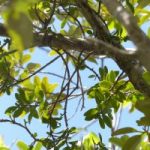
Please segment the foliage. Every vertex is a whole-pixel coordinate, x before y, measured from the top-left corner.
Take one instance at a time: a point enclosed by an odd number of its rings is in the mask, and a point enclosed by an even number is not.
[[[91,48],[88,52],[84,47],[80,52],[76,46],[82,47],[87,45],[80,43],[83,41],[96,38],[102,41],[101,43],[106,42],[106,45],[112,44],[112,47],[122,48],[124,43],[130,41],[130,36],[125,28],[118,20],[114,18],[101,0],[89,0],[84,2],[76,0],[13,0],[11,1],[5,0],[0,1],[0,2],[0,13],[1,19],[0,28],[1,43],[0,48],[0,96],[7,95],[11,97],[15,94],[15,102],[5,110],[5,118],[0,118],[0,123],[9,123],[20,127],[26,131],[33,140],[27,144],[22,140],[17,141],[16,145],[19,150],[27,150],[31,149],[35,150],[50,149],[78,150],[82,149],[89,150],[105,150],[109,149],[108,145],[104,143],[102,133],[95,133],[92,131],[83,137],[82,140],[73,137],[77,135],[83,130],[87,130],[87,125],[83,129],[70,125],[69,107],[73,107],[72,98],[75,102],[78,98],[82,104],[77,107],[84,111],[84,120],[87,122],[98,122],[99,129],[111,129],[111,137],[108,139],[113,149],[118,147],[124,150],[143,149],[150,150],[150,133],[149,129],[150,123],[150,96],[145,94],[145,87],[141,90],[135,80],[135,76],[139,76],[139,74],[132,74],[137,65],[135,59],[131,63],[133,70],[128,68],[120,73],[120,70],[109,70],[109,66],[103,66],[104,60],[107,56],[98,58]],[[120,3],[131,13],[135,16],[139,27],[140,27],[149,21],[150,12],[149,11],[149,0],[120,0]],[[125,127],[118,129],[119,124],[115,126],[113,122],[115,118],[126,106],[130,106],[130,113],[139,111],[144,115],[136,121],[138,127]],[[40,125],[47,129],[45,137],[41,137],[38,132],[34,132],[29,128],[36,121],[40,121]],[[97,31],[96,22],[94,22],[95,18],[98,18],[109,32],[109,34],[103,34],[102,31]],[[150,81],[150,73],[146,70],[142,75],[140,82],[149,87]],[[88,76],[88,82],[92,83],[88,89],[83,86],[84,82],[81,73]],[[63,64],[63,70],[54,72],[49,71],[52,64],[56,68]],[[115,61],[119,63],[116,52],[116,57],[104,52],[102,53],[110,57]],[[0,149],[5,150],[9,149],[3,143],[0,138]],[[94,106],[88,109],[84,108],[91,100]],[[47,52],[44,56],[46,60],[40,60],[41,53]],[[128,64],[117,63],[120,66],[128,66]],[[146,34],[150,37],[150,27]],[[81,39],[78,45],[74,42]],[[99,66],[99,61],[102,61],[102,66]],[[90,20],[93,14],[93,23]],[[1,29],[2,25],[4,25],[3,31]],[[38,62],[34,61],[35,56]],[[88,14],[86,14],[85,10],[88,10]],[[55,76],[53,79],[49,75]],[[68,46],[72,46],[71,50]],[[62,46],[65,43],[69,44]],[[48,61],[45,65],[42,64]]]

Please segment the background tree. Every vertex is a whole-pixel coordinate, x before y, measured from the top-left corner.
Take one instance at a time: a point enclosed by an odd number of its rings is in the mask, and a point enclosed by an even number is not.
[[[70,110],[78,111],[75,109],[79,108],[84,112],[84,119],[87,121],[99,121],[99,128],[105,129],[106,126],[111,129],[111,137],[108,138],[111,144],[111,150],[118,147],[124,150],[143,149],[150,149],[150,135],[149,131],[150,119],[150,58],[150,41],[148,37],[150,36],[150,27],[146,34],[141,28],[149,19],[149,0],[53,0],[28,0],[24,1],[18,0],[0,0],[0,13],[1,17],[0,30],[1,41],[0,52],[0,94],[12,96],[15,95],[15,103],[4,111],[7,117],[0,119],[0,123],[10,123],[20,127],[26,131],[32,138],[31,144],[28,145],[21,141],[17,142],[17,145],[20,150],[25,150],[32,149],[36,150],[47,149],[66,149],[75,150],[80,149],[91,150],[100,149],[105,150],[110,148],[102,142],[103,136],[99,133],[91,132],[81,140],[73,137],[77,134],[82,130],[70,125]],[[132,126],[119,129],[117,124],[113,124],[114,117],[123,109],[123,105],[131,105],[130,111],[138,110],[142,112],[143,116],[136,121],[141,130],[136,129]],[[42,137],[38,134],[29,129],[35,120],[41,120],[40,125],[46,127],[46,136]],[[105,58],[111,58],[120,67],[120,71],[110,70],[103,64]],[[45,71],[46,67],[54,66],[59,69],[60,62],[64,66],[60,76],[60,70],[53,71],[49,69]],[[82,73],[88,77],[87,83],[92,81],[93,84],[86,88],[84,86]],[[44,66],[39,54],[39,49],[41,54],[46,52],[45,59],[49,60]],[[91,99],[95,102],[95,106],[87,109],[85,107],[87,103],[91,103],[86,99]],[[124,44],[129,41],[133,42],[136,48],[125,48]],[[57,83],[48,76],[51,75],[58,79]],[[73,101],[79,100],[79,104],[76,108]],[[38,63],[33,61],[33,57],[39,57]],[[9,149],[2,143],[0,145],[2,149]],[[102,61],[101,67],[98,66],[100,61]],[[133,132],[132,136],[127,135]],[[50,84],[49,79],[52,81]]]

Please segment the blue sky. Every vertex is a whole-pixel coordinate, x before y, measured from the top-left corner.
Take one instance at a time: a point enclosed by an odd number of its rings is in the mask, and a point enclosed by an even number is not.
[[[25,130],[17,126],[9,124],[10,123],[1,123],[0,126],[0,135],[4,138],[5,144],[12,148],[10,149],[12,150],[16,150],[16,148],[15,143],[19,140],[21,140],[28,144],[30,144],[32,139],[31,138],[26,132]],[[95,105],[94,101],[86,99],[85,103],[86,107],[87,108],[83,110],[83,112],[80,111],[80,107],[79,109],[75,116],[70,121],[70,126],[83,127],[90,123],[91,122],[85,122],[83,116],[84,112],[89,108],[94,107]],[[98,133],[100,133],[104,138],[104,142],[107,143],[108,141],[108,137],[110,137],[110,130],[106,128],[105,130],[100,129],[99,126],[98,122],[96,122],[85,131],[81,132],[82,133],[74,137],[75,138],[81,139],[83,135],[84,135],[91,131]],[[1,118],[5,118],[4,114],[3,113],[7,107],[13,105],[15,101],[15,98],[13,94],[11,96],[7,96],[5,95],[0,98],[0,110]],[[123,113],[123,117],[121,121],[121,126],[128,126],[132,125],[132,126],[136,125],[135,120],[139,117],[140,113],[134,113],[129,116],[127,112],[127,107],[126,109]],[[50,57],[47,57],[47,54],[37,48],[32,58],[33,62],[39,62],[43,64],[43,65],[47,62],[49,61]],[[41,122],[38,120],[34,120],[34,121],[30,127],[31,131],[33,131],[37,132],[40,136],[44,136],[47,128],[47,126],[43,125],[41,127]],[[50,65],[52,66],[46,68],[45,71],[50,71],[55,72],[61,75],[60,69],[61,70],[63,70],[63,66],[61,62],[61,60],[53,65]],[[88,88],[94,84],[94,81],[91,81],[87,78],[89,73],[86,71],[82,73],[82,75],[83,85]],[[68,107],[69,109],[68,110],[69,116],[72,116],[78,104],[78,100],[73,100],[75,101],[70,102]],[[115,63],[111,60],[109,59],[105,61],[105,65],[107,65],[110,69],[117,70],[119,69]],[[53,76],[49,76],[49,81],[53,83],[57,81]],[[97,67],[98,68],[100,66],[101,62],[100,61]]]

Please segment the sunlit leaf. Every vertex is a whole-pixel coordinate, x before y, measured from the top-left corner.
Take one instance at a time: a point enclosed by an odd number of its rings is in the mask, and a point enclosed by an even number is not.
[[[94,133],[92,132],[90,133],[84,137],[83,141],[83,145],[85,149],[89,150],[92,149],[90,150],[94,149],[94,145],[99,143],[100,141],[99,137]]]
[[[18,141],[17,144],[17,148],[18,146],[19,150],[28,150],[29,149],[28,145],[27,145],[22,141]]]
[[[31,59],[31,55],[27,54],[22,56],[24,57],[21,59],[22,64],[23,64],[27,62]]]
[[[42,143],[41,142],[37,142],[33,149],[34,150],[41,150],[42,147]]]
[[[142,141],[145,135],[136,135],[131,137],[126,141],[126,143],[124,145],[122,150],[129,150],[138,149],[140,145],[140,144]]]
[[[29,18],[23,13],[16,13],[16,14],[12,12],[10,12],[7,17],[7,24],[9,33],[13,40],[11,48],[14,49],[23,50],[27,48],[31,45],[33,38],[32,28],[32,24]]]
[[[143,77],[148,84],[150,84],[150,72],[144,72],[143,75]]]

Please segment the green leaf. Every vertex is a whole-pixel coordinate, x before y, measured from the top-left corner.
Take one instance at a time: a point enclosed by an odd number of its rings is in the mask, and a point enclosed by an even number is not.
[[[90,57],[87,59],[90,63],[91,62],[95,64],[97,64],[97,62],[95,58],[94,57]]]
[[[17,144],[17,148],[18,146],[19,150],[29,150],[28,144],[27,146],[23,141],[18,141]]]
[[[27,65],[27,69],[31,72],[33,72],[37,69],[40,68],[41,65],[37,63],[30,63]]]
[[[133,14],[134,12],[134,7],[132,3],[130,3],[130,0],[126,0],[127,5],[130,9],[132,12]]]
[[[125,145],[124,145],[122,150],[138,150],[141,142],[142,142],[145,135],[141,134],[142,135],[136,135],[131,137],[126,141]]]
[[[68,21],[68,19],[67,18],[63,19],[63,21],[61,23],[61,28],[64,28],[66,24]]]
[[[103,129],[105,128],[105,124],[102,118],[100,116],[98,119],[100,127]]]
[[[27,54],[22,56],[24,57],[21,59],[21,64],[23,64],[27,62],[31,59],[31,55]]]
[[[150,4],[150,0],[139,0],[138,3],[138,4],[137,8],[143,8],[149,5]]]
[[[94,144],[98,144],[100,141],[99,137],[93,132],[90,133],[85,137],[91,139],[92,140]]]
[[[135,107],[140,111],[146,115],[149,115],[150,113],[150,100],[148,99],[144,99],[146,100],[140,100],[136,102]]]
[[[140,120],[138,120],[136,121],[139,127],[140,126],[150,126],[150,115],[149,117],[147,116],[143,116],[145,117],[141,117]]]
[[[92,132],[90,133],[84,137],[83,142],[84,149],[89,150],[93,150],[95,144],[98,144],[100,141],[99,137],[94,133]]]
[[[150,39],[150,26],[147,31],[147,35]]]
[[[58,85],[59,84],[50,84],[48,80],[48,77],[44,77],[42,81],[42,85],[41,83],[42,89],[43,89],[45,93],[51,93],[55,90]]]
[[[91,109],[90,109],[86,112],[84,113],[85,119],[86,120],[91,120],[98,117],[98,114],[99,112],[97,108],[93,108]]]
[[[0,150],[10,150],[7,146],[6,147],[2,137],[0,137]]]
[[[126,135],[123,136],[118,138],[119,137],[111,137],[109,140],[110,142],[122,148],[128,139],[129,137]]]
[[[148,142],[142,142],[141,145],[141,149],[144,150],[150,150],[150,143]]]
[[[14,112],[13,117],[16,118],[20,116],[24,113],[24,109],[23,108],[19,108]]]
[[[110,81],[104,80],[100,82],[100,87],[102,87],[109,90],[110,89],[112,84],[111,83]]]
[[[39,76],[35,76],[34,78],[34,82],[36,86],[41,84],[41,81]]]
[[[26,14],[21,12],[20,13],[18,12],[13,12],[13,10],[10,10],[9,14],[8,12],[7,21],[7,25],[8,31],[13,40],[12,42],[11,49],[16,49],[23,50],[30,47],[33,39],[33,35],[32,24],[30,20]]]
[[[119,129],[114,132],[113,133],[112,135],[114,136],[124,134],[132,133],[139,132],[137,130],[131,127],[127,127]]]
[[[2,146],[0,146],[0,150],[11,150],[9,148]]]
[[[108,72],[108,70],[106,66],[103,68],[99,68],[99,73],[101,77],[101,80],[104,80],[105,79]]]
[[[88,78],[95,78],[97,76],[93,75],[89,75]]]
[[[35,107],[32,107],[30,111],[31,115],[35,118],[39,118],[38,113]]]
[[[112,123],[111,118],[105,115],[103,115],[103,119],[106,125],[110,128],[112,127]]]
[[[17,106],[12,106],[10,107],[5,110],[5,114],[10,115],[11,115],[11,113],[15,111],[17,108]]]
[[[150,72],[144,72],[143,75],[144,80],[150,85]]]
[[[42,146],[42,143],[41,142],[37,142],[34,148],[32,149],[35,150],[41,150]]]
[[[88,30],[86,31],[89,35],[93,35],[93,34],[92,30]]]
[[[118,71],[110,71],[107,75],[107,77],[106,77],[108,81],[114,82],[116,78],[119,73]]]

